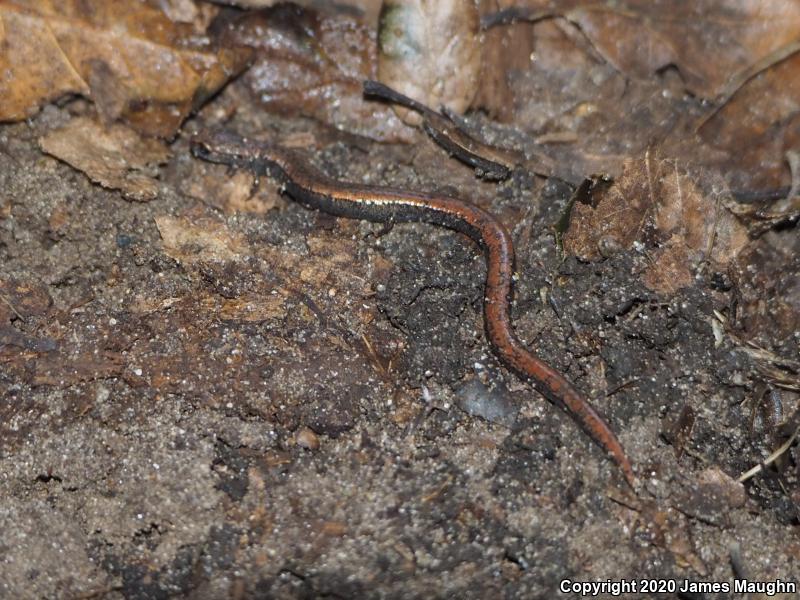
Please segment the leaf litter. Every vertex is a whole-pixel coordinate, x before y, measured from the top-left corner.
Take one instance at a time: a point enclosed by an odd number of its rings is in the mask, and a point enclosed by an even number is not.
[[[126,198],[141,201],[150,201],[158,195],[157,166],[167,162],[169,155],[167,147],[157,139],[143,138],[130,128],[119,124],[104,127],[95,121],[84,116],[70,120],[63,128],[52,131],[38,141],[43,151],[60,159],[83,172],[92,180],[107,188],[120,190]]]
[[[786,577],[800,553],[784,536],[798,519],[797,386],[798,275],[797,218],[796,3],[756,1],[704,3],[482,1],[478,6],[486,30],[465,29],[470,58],[437,72],[441,52],[421,52],[406,95],[437,110],[439,86],[465,90],[449,117],[482,143],[522,157],[543,151],[559,167],[546,182],[516,161],[503,184],[480,182],[394,116],[390,108],[361,97],[362,80],[380,76],[378,35],[375,6],[275,7],[245,12],[200,2],[142,3],[123,16],[115,5],[95,0],[88,15],[83,4],[0,2],[0,38],[21,50],[5,56],[3,119],[38,117],[0,131],[0,376],[4,469],[11,479],[7,501],[24,513],[32,485],[47,485],[52,504],[71,522],[82,512],[69,502],[110,496],[102,481],[126,481],[122,457],[148,470],[153,434],[170,442],[177,472],[194,468],[194,451],[214,436],[213,485],[201,478],[181,490],[194,521],[164,500],[148,508],[151,523],[110,545],[106,532],[127,523],[126,499],[138,497],[125,487],[95,515],[85,546],[101,547],[100,562],[74,554],[81,582],[56,575],[59,593],[90,594],[100,589],[171,591],[228,584],[180,579],[182,566],[229,547],[209,569],[218,576],[234,568],[242,576],[221,594],[285,593],[287,571],[306,592],[356,596],[371,585],[390,593],[439,590],[443,572],[462,593],[548,595],[557,579],[631,576],[729,578],[733,558],[761,578]],[[464,195],[496,213],[515,233],[519,258],[517,329],[548,360],[597,394],[646,476],[639,498],[604,489],[609,469],[578,434],[523,388],[503,387],[482,345],[473,248],[453,235],[418,227],[396,232],[304,212],[280,200],[273,183],[186,160],[188,131],[217,126],[238,128],[258,137],[296,140],[333,177]],[[489,424],[441,407],[463,406],[471,368],[521,406]],[[75,475],[60,459],[73,439],[118,459]],[[44,148],[106,187],[148,204],[120,203],[53,161],[38,170],[17,167],[37,164],[36,138]],[[96,434],[75,433],[87,419],[98,432],[121,432],[140,443],[132,458]],[[483,415],[498,415],[492,394],[469,388]],[[750,417],[759,401],[773,417],[771,430]],[[471,556],[464,541],[477,530],[483,538],[480,556]],[[40,596],[57,593],[48,581],[24,579]],[[155,497],[169,498],[172,490],[154,475]],[[170,139],[197,109],[169,150],[150,136]],[[55,466],[32,478],[28,459]],[[551,227],[560,220],[562,248],[553,244]],[[744,541],[735,554],[724,541],[731,534]],[[320,567],[333,559],[345,579]],[[138,566],[145,555],[156,565],[145,574]],[[289,563],[275,548],[297,548]],[[443,544],[429,545],[430,531],[440,531]],[[414,24],[392,33],[412,39]],[[222,526],[204,525],[209,509]]]

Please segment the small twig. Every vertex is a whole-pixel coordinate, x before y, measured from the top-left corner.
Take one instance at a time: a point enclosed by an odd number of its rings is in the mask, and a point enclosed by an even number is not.
[[[786,442],[759,464],[750,469],[741,475],[737,480],[738,482],[743,483],[755,475],[762,471],[768,466],[774,462],[792,446],[800,434],[800,427],[798,427]]]

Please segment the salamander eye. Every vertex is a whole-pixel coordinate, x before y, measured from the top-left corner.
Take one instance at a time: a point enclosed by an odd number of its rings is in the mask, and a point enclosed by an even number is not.
[[[208,160],[211,154],[210,150],[202,141],[193,140],[190,145],[191,152],[194,157],[198,158]]]

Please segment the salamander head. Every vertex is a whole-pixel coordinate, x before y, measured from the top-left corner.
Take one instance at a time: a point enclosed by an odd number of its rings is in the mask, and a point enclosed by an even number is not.
[[[196,157],[211,162],[246,168],[253,168],[259,157],[259,145],[255,142],[239,136],[230,132],[220,130],[201,132],[193,137],[191,143],[191,152]]]

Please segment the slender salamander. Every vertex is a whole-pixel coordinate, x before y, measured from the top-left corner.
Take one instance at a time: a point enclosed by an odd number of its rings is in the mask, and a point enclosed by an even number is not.
[[[384,223],[405,222],[424,222],[441,226],[464,233],[484,249],[487,265],[483,309],[486,334],[497,357],[520,377],[530,383],[550,401],[565,408],[573,418],[616,462],[630,485],[635,486],[636,479],[630,462],[621,444],[610,427],[584,396],[563,376],[528,350],[517,338],[512,329],[510,313],[514,268],[514,249],[511,237],[505,227],[488,212],[468,202],[443,195],[414,192],[361,184],[336,181],[315,169],[293,151],[276,145],[244,139],[229,133],[220,132],[196,137],[191,145],[194,155],[205,160],[250,169],[259,175],[268,175],[279,180],[290,197],[304,205],[336,216]]]

